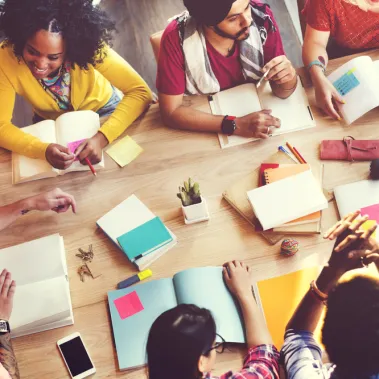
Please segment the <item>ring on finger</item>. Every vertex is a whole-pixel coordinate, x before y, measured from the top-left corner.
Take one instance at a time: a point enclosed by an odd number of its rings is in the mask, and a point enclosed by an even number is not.
[[[361,257],[360,260],[362,267],[367,268],[368,268],[368,266],[365,262],[365,258],[363,257]]]
[[[270,128],[268,126],[267,129],[266,134],[269,134],[270,130]]]

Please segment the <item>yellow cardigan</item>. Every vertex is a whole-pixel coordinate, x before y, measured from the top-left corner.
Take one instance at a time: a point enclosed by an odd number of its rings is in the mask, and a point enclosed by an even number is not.
[[[74,110],[91,110],[96,111],[103,107],[111,97],[112,93],[111,84],[123,92],[124,96],[114,112],[100,129],[110,143],[123,133],[126,128],[145,110],[152,99],[151,91],[145,82],[131,66],[112,49],[107,48],[107,55],[103,62],[94,66],[90,65],[88,71],[75,67],[71,71],[71,102]],[[45,159],[45,152],[48,145],[37,138],[25,133],[11,122],[16,93],[24,97],[32,106],[37,114],[46,119],[55,119],[64,112],[58,106],[52,97],[48,94],[34,77],[23,60],[19,62],[11,47],[2,48],[0,43],[0,147],[34,158]],[[73,125],[73,127],[80,127],[80,125]]]

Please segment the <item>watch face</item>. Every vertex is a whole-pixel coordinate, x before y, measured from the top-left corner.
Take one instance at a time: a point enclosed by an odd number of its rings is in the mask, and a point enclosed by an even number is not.
[[[9,331],[8,329],[7,322],[6,322],[2,320],[0,320],[0,332],[5,333],[3,332],[7,332]]]

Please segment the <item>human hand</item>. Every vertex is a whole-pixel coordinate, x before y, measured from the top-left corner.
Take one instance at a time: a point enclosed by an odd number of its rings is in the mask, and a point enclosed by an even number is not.
[[[345,216],[342,220],[338,222],[325,233],[324,238],[331,240],[336,239],[332,254],[329,261],[329,266],[333,268],[342,275],[344,272],[364,266],[379,260],[379,246],[376,240],[370,237],[375,232],[377,225],[375,224],[367,230],[360,229],[362,225],[368,218],[368,216],[359,216],[361,211],[356,211]]]
[[[78,158],[82,165],[87,165],[86,158],[93,164],[96,164],[100,162],[102,158],[102,152],[104,147],[108,145],[108,141],[104,135],[100,132],[96,132],[98,133],[88,140],[82,142],[76,149],[75,154]]]
[[[271,114],[271,110],[266,109],[261,111],[252,113],[242,117],[236,118],[235,122],[237,127],[234,134],[237,135],[250,138],[260,138],[265,139],[269,137],[273,132],[274,128],[279,128],[281,124],[279,119],[272,116]]]
[[[75,159],[75,155],[70,152],[67,147],[57,144],[52,143],[48,145],[45,154],[46,160],[55,168],[59,169],[64,170],[71,166]]]
[[[252,273],[249,266],[242,262],[234,260],[235,261],[225,263],[223,269],[223,276],[226,284],[232,294],[233,294],[240,300],[244,298],[252,296]]]
[[[326,114],[335,119],[342,120],[338,110],[337,104],[345,104],[345,102],[331,82],[323,75],[314,80],[315,94],[316,103]]]
[[[57,188],[56,189],[37,195],[27,199],[27,208],[30,210],[34,210],[45,211],[52,210],[58,213],[62,213],[67,211],[71,205],[73,213],[76,213],[76,204],[75,200],[73,196],[64,192],[61,189]]]
[[[296,71],[292,64],[285,55],[281,55],[283,56],[278,56],[274,58],[263,67],[262,72],[267,73],[265,72],[269,71],[265,79],[266,80],[272,81],[279,85],[286,83],[292,80],[296,75]]]
[[[9,321],[11,314],[13,306],[13,300],[16,288],[16,283],[11,277],[11,273],[4,268],[0,276],[0,319],[4,320]]]

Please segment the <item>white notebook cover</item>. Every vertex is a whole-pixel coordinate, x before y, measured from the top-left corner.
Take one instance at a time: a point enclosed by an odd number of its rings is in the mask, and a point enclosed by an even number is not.
[[[371,205],[379,203],[379,181],[369,180],[363,180],[361,181],[355,182],[339,186],[334,189],[334,193],[337,205],[339,212],[341,218],[349,213]]]
[[[250,203],[264,230],[270,229],[311,213],[328,208],[328,202],[324,195],[320,185],[310,170],[305,172],[301,173],[247,192]]]

